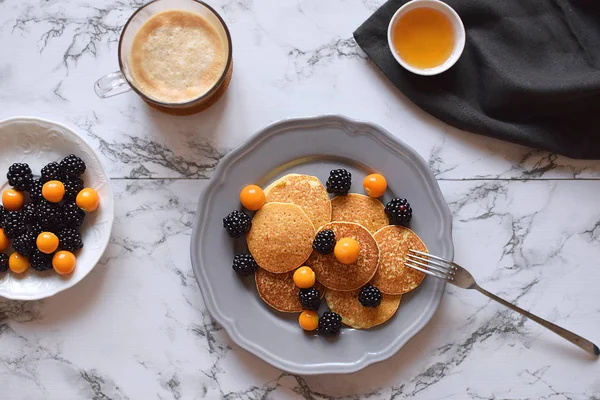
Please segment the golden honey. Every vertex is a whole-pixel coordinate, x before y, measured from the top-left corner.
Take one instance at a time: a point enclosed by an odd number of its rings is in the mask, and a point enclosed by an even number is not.
[[[427,7],[420,7],[408,11],[400,17],[393,30],[392,42],[395,51],[407,64],[420,69],[428,69],[440,66],[451,56],[455,43],[455,36],[452,22],[443,12]]]

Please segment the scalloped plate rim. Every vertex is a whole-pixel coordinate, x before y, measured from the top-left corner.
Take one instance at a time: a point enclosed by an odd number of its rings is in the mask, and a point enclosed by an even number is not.
[[[199,242],[202,231],[200,223],[207,211],[203,206],[216,188],[223,184],[230,166],[248,154],[264,141],[281,132],[300,126],[304,128],[335,124],[342,127],[349,134],[364,134],[375,136],[373,132],[380,134],[382,138],[376,138],[380,143],[399,153],[405,153],[411,161],[424,175],[426,186],[435,199],[435,203],[443,217],[441,229],[447,250],[446,258],[453,259],[454,253],[452,234],[452,219],[450,211],[437,182],[427,163],[415,150],[399,139],[393,136],[385,129],[378,124],[354,120],[341,115],[318,115],[320,116],[283,119],[275,122],[263,128],[225,156],[221,160],[208,184],[200,195],[194,222],[190,246],[190,253],[193,271],[200,288],[206,307],[214,319],[221,325],[236,344],[275,367],[291,373],[306,375],[349,373],[356,372],[372,364],[386,360],[396,353],[429,322],[438,308],[443,296],[444,283],[439,297],[433,297],[419,320],[415,321],[407,330],[388,346],[375,352],[366,351],[363,357],[351,363],[329,363],[315,364],[308,366],[285,361],[258,344],[248,340],[240,333],[238,324],[234,319],[223,314],[215,299],[212,288],[208,283],[199,259],[194,249],[194,243]],[[347,130],[349,126],[360,128],[351,132]],[[383,143],[380,139],[386,139]]]

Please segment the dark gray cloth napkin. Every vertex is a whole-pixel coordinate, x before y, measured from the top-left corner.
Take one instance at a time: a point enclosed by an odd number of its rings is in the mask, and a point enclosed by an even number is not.
[[[359,45],[388,78],[409,98],[425,111],[457,128],[517,143],[547,150],[575,158],[600,159],[600,0],[447,0],[461,17],[466,29],[467,38],[464,53],[455,66],[441,75],[430,77],[417,76],[403,69],[393,58],[387,43],[387,28],[393,14],[407,0],[389,0],[353,33]]]

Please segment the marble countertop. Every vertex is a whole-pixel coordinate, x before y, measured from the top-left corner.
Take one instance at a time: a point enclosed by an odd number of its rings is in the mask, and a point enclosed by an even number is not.
[[[133,92],[103,101],[95,96],[92,83],[102,75],[117,70],[117,42],[121,27],[142,0],[0,0],[0,119],[23,115],[50,118],[76,129],[99,151],[111,176],[116,199],[116,218],[111,242],[100,263],[87,278],[72,289],[40,302],[0,301],[0,399],[46,399],[320,399],[600,399],[600,363],[553,334],[476,293],[449,287],[433,320],[393,358],[351,375],[302,377],[281,372],[236,346],[206,311],[189,262],[189,241],[196,200],[222,156],[263,126],[283,118],[335,113],[378,123],[417,150],[429,163],[453,212],[456,260],[469,268],[484,287],[595,342],[600,342],[600,267],[600,162],[574,160],[458,131],[423,113],[386,81],[355,44],[351,34],[384,0],[208,0],[227,21],[233,36],[235,67],[232,83],[224,98],[203,114],[187,117],[171,117],[148,108]]]

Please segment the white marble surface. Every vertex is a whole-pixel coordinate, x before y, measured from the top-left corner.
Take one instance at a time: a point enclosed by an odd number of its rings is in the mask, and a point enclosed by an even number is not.
[[[600,270],[597,265],[600,257],[600,162],[572,160],[458,131],[431,118],[411,104],[368,61],[352,39],[352,32],[383,0],[210,0],[231,27],[234,44],[235,70],[231,87],[221,101],[201,115],[176,118],[149,109],[132,93],[106,100],[97,99],[91,86],[99,76],[117,69],[116,48],[120,28],[141,0],[0,0],[0,119],[24,114],[53,119],[79,130],[101,154],[113,180],[117,207],[112,241],[99,266],[75,288],[47,300],[29,303],[0,300],[0,399],[292,399],[405,399],[600,399],[600,363],[559,338],[476,293],[449,288],[431,324],[389,360],[348,376],[299,377],[280,372],[237,347],[207,314],[190,267],[188,248],[195,202],[220,157],[264,125],[283,118],[336,113],[381,124],[417,150],[430,164],[453,211],[456,260],[468,266],[485,287],[598,343],[600,339]]]

